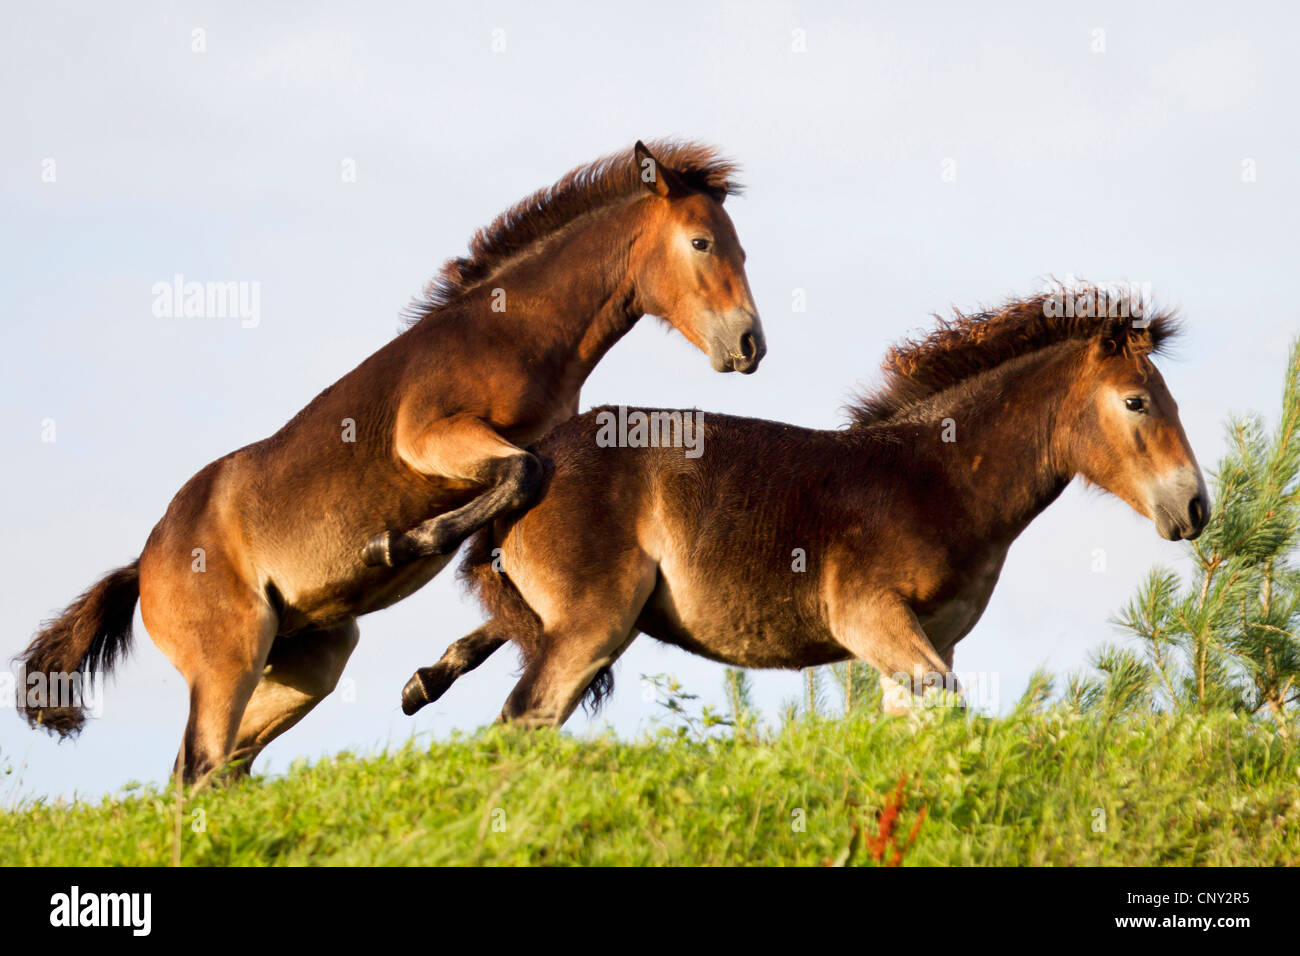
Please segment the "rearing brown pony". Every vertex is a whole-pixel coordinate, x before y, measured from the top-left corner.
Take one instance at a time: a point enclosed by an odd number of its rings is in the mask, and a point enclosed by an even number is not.
[[[708,414],[690,455],[679,447],[601,447],[609,411],[597,409],[562,424],[535,447],[548,466],[544,491],[532,510],[485,527],[472,542],[465,571],[493,618],[452,646],[437,665],[417,672],[402,694],[408,714],[441,695],[454,680],[510,639],[519,646],[526,667],[501,716],[532,724],[562,724],[586,692],[599,697],[610,689],[609,668],[638,632],[735,666],[800,668],[858,657],[881,671],[893,710],[899,709],[898,683],[917,693],[932,682],[955,688],[952,651],[983,614],[1011,543],[1077,474],[1124,499],[1170,540],[1197,537],[1210,515],[1205,485],[1171,397],[1150,357],[1174,331],[1170,316],[1066,318],[1045,295],[942,324],[930,337],[898,346],[887,355],[885,389],[855,407],[850,428],[823,432],[760,420]]]
[[[698,144],[637,144],[634,150],[583,166],[516,205],[473,238],[469,257],[451,260],[415,312],[413,325],[321,394],[277,433],[202,468],[177,494],[136,562],[108,574],[42,630],[22,656],[29,676],[106,670],[127,645],[137,594],[146,629],[190,684],[190,713],[177,765],[190,781],[237,757],[251,759],[332,691],[358,639],[357,617],[406,597],[436,575],[465,536],[495,517],[528,506],[539,488],[541,464],[523,448],[576,411],[580,388],[598,360],[645,313],[661,316],[709,356],[716,371],[754,372],[766,350],[744,269],[744,254],[722,202],[735,189],[734,166]],[[29,721],[65,735],[79,730],[85,716],[77,701],[19,700]]]

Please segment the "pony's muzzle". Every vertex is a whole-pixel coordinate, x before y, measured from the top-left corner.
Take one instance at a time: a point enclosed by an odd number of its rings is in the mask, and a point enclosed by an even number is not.
[[[720,328],[710,341],[710,359],[714,369],[720,372],[736,371],[746,375],[755,372],[767,351],[763,329],[757,314],[747,309],[737,309],[720,322]]]
[[[1172,541],[1197,539],[1209,521],[1211,510],[1209,496],[1199,469],[1193,468],[1178,469],[1169,479],[1160,483],[1153,497],[1153,514],[1158,531],[1162,537]]]

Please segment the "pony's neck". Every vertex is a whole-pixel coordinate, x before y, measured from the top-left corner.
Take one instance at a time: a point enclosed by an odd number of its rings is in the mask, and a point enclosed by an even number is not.
[[[642,221],[642,208],[636,201],[624,201],[591,212],[521,253],[480,285],[481,308],[508,333],[515,323],[526,323],[517,340],[529,349],[529,368],[534,375],[550,375],[561,392],[575,394],[602,356],[642,317],[630,268],[630,253]],[[492,310],[493,296],[505,306]]]
[[[937,435],[933,444],[927,443],[970,515],[969,529],[981,539],[1008,544],[1061,493],[1076,474],[1064,451],[1068,445],[1061,432],[1068,415],[1063,415],[1079,366],[1078,343],[1062,343],[1007,362],[939,396],[934,408],[927,410],[928,427]]]

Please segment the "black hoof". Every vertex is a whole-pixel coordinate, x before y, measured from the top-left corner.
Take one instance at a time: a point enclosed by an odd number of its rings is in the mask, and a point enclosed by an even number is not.
[[[402,690],[402,710],[409,717],[426,705],[439,699],[454,682],[456,675],[443,665],[439,664],[432,667],[418,669]]]
[[[422,667],[414,673],[402,689],[402,713],[409,717],[426,704],[431,704],[435,699],[434,695],[430,695],[428,686],[424,682],[424,675],[433,673],[432,667]],[[438,697],[443,696],[439,693]]]
[[[413,715],[431,701],[423,681],[421,672],[417,671],[408,681],[404,687],[401,694],[402,710],[405,715],[409,716]]]
[[[363,561],[368,566],[380,566],[391,567],[393,564],[390,541],[390,533],[386,532],[373,538],[368,542],[363,551]]]

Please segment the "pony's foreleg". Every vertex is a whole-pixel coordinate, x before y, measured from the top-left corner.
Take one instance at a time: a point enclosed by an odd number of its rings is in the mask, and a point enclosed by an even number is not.
[[[849,652],[873,665],[880,673],[886,713],[895,714],[906,712],[913,697],[920,698],[928,687],[938,686],[961,694],[951,667],[951,653],[945,658],[936,651],[911,609],[897,596],[865,598],[856,596],[834,598],[830,603],[831,628],[837,641]],[[851,593],[854,588],[843,588],[845,594]]]
[[[452,553],[468,535],[500,515],[525,508],[533,502],[541,487],[542,467],[537,457],[505,440],[487,422],[473,416],[457,416],[440,422],[415,441],[403,442],[399,433],[398,452],[406,463],[420,473],[473,483],[487,489],[466,505],[426,521],[407,531],[387,531],[369,540],[362,556],[367,565],[399,566],[421,558]]]
[[[635,637],[637,632],[631,631],[621,636],[596,630],[576,635],[574,639],[560,638],[552,643],[566,642],[574,653],[560,654],[547,651],[530,663],[507,699],[500,716],[502,722],[516,723],[524,727],[560,727],[567,721],[601,671],[611,667]]]
[[[489,621],[471,633],[450,645],[435,666],[418,669],[402,690],[402,710],[407,716],[412,715],[426,705],[439,699],[457,678],[477,667],[508,641],[509,637],[499,634],[494,621]]]

